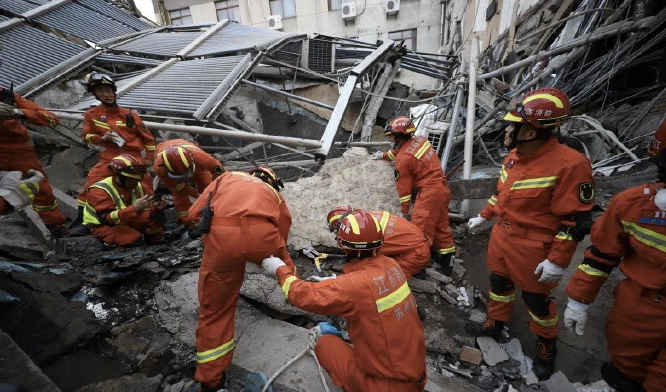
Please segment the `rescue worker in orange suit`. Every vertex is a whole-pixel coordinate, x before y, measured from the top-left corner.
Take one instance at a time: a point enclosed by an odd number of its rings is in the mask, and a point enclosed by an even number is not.
[[[201,192],[211,183],[214,178],[222,174],[225,170],[223,166],[218,160],[199,148],[197,142],[190,142],[183,139],[173,139],[161,143],[157,146],[155,160],[153,164],[154,170],[160,182],[170,190],[173,196],[173,200],[178,216],[179,221],[189,228],[193,227],[196,223],[189,220],[188,211],[192,204],[190,197],[196,199]]]
[[[147,187],[141,182],[145,175],[148,165],[141,158],[128,154],[123,154],[112,159],[108,166],[112,175],[88,187],[86,203],[84,211],[84,225],[88,226],[94,235],[109,246],[136,246],[155,243],[161,240],[163,236],[162,224],[164,220],[162,215],[163,203],[155,199],[151,187]]]
[[[32,201],[32,207],[39,215],[42,221],[53,234],[60,235],[65,229],[63,225],[66,218],[59,209],[59,205],[54,195],[50,184],[36,155],[35,150],[27,130],[21,121],[26,121],[32,124],[54,126],[58,124],[58,120],[56,116],[33,102],[7,89],[0,87],[0,171],[19,171],[25,175],[30,170],[37,170],[44,175],[39,191]]]
[[[279,256],[288,263],[293,271],[294,267],[286,247],[282,225],[286,220],[285,214],[288,210],[280,194],[272,187],[253,175],[240,172],[225,172],[212,182],[201,194],[189,210],[191,220],[198,221],[204,234],[202,239],[203,251],[198,283],[199,319],[196,332],[197,354],[197,366],[194,378],[201,383],[202,392],[217,391],[225,387],[225,370],[230,366],[235,345],[234,334],[234,320],[239,291],[244,279],[245,261],[260,265],[263,259],[272,255]]]
[[[83,130],[82,137],[86,143],[100,146],[105,148],[100,154],[98,163],[89,171],[87,181],[78,196],[79,214],[81,218],[86,200],[86,190],[93,184],[111,175],[108,167],[111,160],[118,155],[128,154],[141,159],[144,152],[146,164],[151,165],[154,159],[155,147],[155,139],[138,115],[130,110],[119,106],[116,101],[117,95],[117,88],[115,82],[106,74],[93,72],[86,76],[83,85],[102,104],[88,110],[84,114]],[[87,234],[80,226],[73,230],[72,235]],[[146,187],[152,186],[149,175],[143,179]]]
[[[27,172],[28,177],[24,179],[22,173],[18,171],[0,172],[0,215],[11,213],[31,204],[34,198],[39,192],[40,185],[44,178],[43,173],[32,169]]]
[[[262,263],[265,271],[276,276],[288,301],[299,308],[316,313],[340,316],[346,319],[351,345],[336,335],[335,327],[318,325],[321,335],[314,348],[319,362],[331,377],[334,383],[346,391],[379,392],[423,392],[426,382],[425,347],[424,328],[417,314],[416,301],[409,288],[406,275],[392,258],[379,254],[383,241],[383,234],[379,221],[365,211],[356,209],[341,219],[337,236],[337,244],[345,252],[347,260],[342,275],[319,282],[310,282],[298,279],[278,257],[267,258]]]
[[[427,265],[431,259],[430,248],[430,240],[420,229],[410,222],[403,218],[387,211],[368,211],[380,224],[384,237],[383,244],[377,253],[383,255],[393,258],[400,267],[408,279],[422,271]],[[354,210],[349,206],[339,206],[330,211],[327,216],[327,220],[330,231],[337,234],[342,218]]]
[[[564,316],[565,326],[580,335],[584,333],[588,308],[614,268],[619,266],[620,271],[628,278],[617,283],[614,293],[614,303],[607,317],[605,334],[611,361],[602,366],[601,373],[606,382],[618,392],[663,392],[666,388],[666,292],[666,120],[656,133],[648,152],[657,166],[658,181],[630,188],[614,196],[604,214],[594,223],[591,233],[592,246],[586,250],[583,260],[567,285],[569,300]]]
[[[436,254],[435,261],[450,274],[455,247],[451,230],[449,226],[448,209],[450,198],[450,193],[438,156],[425,136],[413,136],[416,129],[411,119],[406,116],[399,116],[389,121],[386,130],[386,137],[394,143],[395,159],[395,183],[401,206],[401,217],[408,218],[414,190],[417,194],[411,214],[411,222],[421,229],[425,235],[433,241]]]
[[[496,217],[489,242],[487,255],[490,283],[487,320],[484,324],[468,323],[465,328],[473,335],[499,338],[504,324],[510,320],[516,295],[516,287],[522,289],[522,298],[527,306],[530,318],[530,331],[537,335],[536,348],[533,371],[540,380],[548,379],[554,371],[558,330],[557,304],[549,298],[550,291],[558,284],[579,243],[589,231],[594,197],[594,181],[589,160],[578,152],[559,143],[551,132],[569,119],[569,100],[564,92],[553,88],[541,88],[525,94],[515,108],[509,111],[503,119],[511,123],[505,130],[504,143],[510,150],[500,169],[496,192],[478,216],[470,219],[468,223],[470,230]]]
[[[281,234],[286,245],[288,242],[288,236],[292,221],[291,214],[284,198],[279,192],[285,186],[275,171],[266,166],[260,166],[249,171],[249,174],[259,178],[277,191],[281,201],[280,206],[282,210],[280,214],[281,220],[279,224]]]

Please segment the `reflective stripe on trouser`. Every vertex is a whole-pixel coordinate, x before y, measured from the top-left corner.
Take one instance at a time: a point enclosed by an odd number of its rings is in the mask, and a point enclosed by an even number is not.
[[[663,392],[666,384],[666,296],[662,294],[662,298],[658,298],[658,290],[648,290],[641,287],[633,281],[628,279],[618,282],[614,292],[615,300],[606,322],[606,334],[607,346],[612,363],[629,378],[642,383],[647,392]]]
[[[431,258],[430,249],[428,243],[424,241],[422,245],[417,248],[398,255],[391,255],[391,256],[401,268],[405,275],[409,278],[424,269],[428,264]],[[381,247],[379,252],[381,255]]]
[[[241,227],[228,222],[219,223],[224,217],[216,217],[211,226],[210,233],[204,235],[203,240],[204,248],[199,276],[198,291],[200,306],[196,337],[198,363],[194,376],[196,380],[210,386],[218,385],[225,370],[230,366],[233,354],[234,322],[238,294],[243,281],[246,261],[260,265],[263,259],[272,255],[282,258],[289,265],[293,265],[277,227],[268,221]]]
[[[59,209],[57,201],[53,194],[53,190],[40,162],[36,156],[32,144],[22,144],[5,144],[0,146],[0,171],[20,171],[25,174],[31,169],[38,170],[44,174],[44,178],[40,185],[39,193],[34,198],[32,204],[34,209],[38,214],[45,225],[60,225],[67,219]]]
[[[488,318],[493,320],[506,322],[510,320],[513,310],[516,296],[514,284],[508,278],[491,273],[490,280],[488,311]]]
[[[544,246],[544,242],[531,240],[518,236],[509,234],[502,226],[497,224],[493,226],[487,254],[488,268],[491,273],[508,278],[518,288],[529,293],[549,295],[552,290],[558,283],[548,284],[538,282],[538,277],[534,275],[534,271],[539,263],[547,258],[549,247]],[[545,306],[548,310],[548,314],[536,316],[537,312],[532,311],[528,316],[530,321],[530,331],[545,338],[554,338],[558,335],[557,314],[557,308],[547,296]],[[503,302],[490,300],[488,304],[488,314],[491,318],[502,321],[508,321],[511,316],[511,310]]]
[[[422,382],[418,382],[412,383],[374,377],[363,372],[358,365],[357,358],[352,347],[339,337],[328,334],[322,336],[317,343],[315,347],[315,353],[321,366],[327,371],[334,383],[346,391],[383,392],[422,392],[427,381],[425,377]]]
[[[437,247],[438,250],[448,250],[448,252],[440,252],[440,254],[455,252],[455,247],[451,230],[449,223],[448,209],[450,198],[450,192],[443,184],[435,186],[430,186],[422,187],[417,196],[412,213],[411,222],[418,227],[430,238]]]
[[[139,221],[130,225],[120,224],[122,225],[112,226],[104,225],[91,227],[91,233],[105,243],[111,245],[125,246],[133,243],[141,237],[144,233],[153,235],[159,237],[158,233],[162,232],[162,227],[151,221]]]

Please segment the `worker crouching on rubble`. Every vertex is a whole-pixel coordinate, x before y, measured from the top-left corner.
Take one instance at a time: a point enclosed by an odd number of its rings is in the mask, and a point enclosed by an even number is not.
[[[212,182],[202,193],[189,210],[191,220],[198,221],[203,233],[203,252],[198,282],[199,318],[196,333],[197,355],[197,366],[194,378],[199,381],[203,392],[221,390],[225,384],[225,370],[230,366],[235,345],[234,334],[234,320],[239,292],[243,282],[246,261],[260,265],[263,259],[272,255],[278,256],[287,262],[292,273],[295,269],[286,247],[284,232],[288,233],[291,223],[289,212],[282,196],[271,186],[255,176],[240,172],[225,172]]]
[[[196,199],[203,190],[211,183],[213,179],[225,172],[224,168],[218,160],[199,148],[197,143],[187,141],[183,139],[173,139],[161,143],[157,146],[155,160],[153,165],[155,173],[163,185],[172,192],[174,205],[180,222],[189,228],[195,227],[196,223],[191,221],[188,216],[188,211],[192,204],[190,197]]]
[[[93,234],[108,246],[136,246],[159,242],[163,236],[162,225],[164,221],[163,213],[164,203],[157,201],[150,188],[140,181],[146,175],[147,165],[141,158],[127,154],[123,154],[112,159],[108,168],[112,175],[91,185],[88,189],[84,214],[84,225],[90,228]]]
[[[594,223],[591,233],[592,246],[586,250],[584,259],[572,277],[567,287],[568,305],[564,315],[564,322],[567,327],[582,336],[587,319],[587,310],[614,268],[619,266],[620,270],[627,278],[618,282],[614,292],[614,301],[606,322],[606,339],[611,361],[602,366],[601,373],[606,382],[618,392],[662,392],[666,390],[666,165],[666,120],[656,133],[648,152],[657,166],[658,182],[633,187],[614,196],[604,214]]]
[[[465,328],[472,335],[500,338],[505,322],[510,320],[516,296],[516,287],[520,288],[530,317],[530,331],[537,335],[536,348],[533,371],[540,380],[548,379],[554,371],[558,330],[557,304],[549,298],[551,290],[557,286],[577,247],[589,230],[595,191],[590,162],[585,156],[562,144],[551,134],[555,128],[569,119],[569,101],[564,92],[553,88],[540,88],[524,95],[519,104],[505,115],[504,120],[512,122],[506,127],[504,143],[510,150],[501,167],[496,191],[478,217],[469,219],[469,228],[474,228],[491,219],[497,218],[489,242],[487,255],[490,283],[487,320],[484,324],[468,323]]]
[[[33,170],[39,171],[43,177],[39,191],[32,200],[32,208],[37,212],[49,231],[56,236],[62,235],[67,229],[62,225],[66,219],[60,210],[50,184],[44,173],[42,166],[37,158],[32,140],[23,122],[24,121],[37,125],[45,125],[54,126],[58,124],[58,120],[56,116],[35,103],[22,97],[11,90],[0,87],[0,171],[19,171],[24,175]]]
[[[39,193],[40,185],[44,178],[43,174],[36,170],[27,170],[28,177],[24,179],[21,172],[17,171],[5,172],[0,172],[0,215],[11,213],[31,204],[35,196]]]
[[[394,143],[394,147],[391,151],[391,156],[395,155],[395,183],[401,207],[401,217],[409,218],[413,194],[417,195],[411,215],[411,222],[433,241],[436,262],[450,274],[452,267],[452,257],[456,251],[452,233],[449,224],[448,209],[450,198],[450,192],[438,157],[426,136],[413,136],[417,128],[408,116],[398,116],[388,122],[385,133],[388,140]]]
[[[382,246],[378,249],[378,254],[384,255],[393,258],[400,267],[408,279],[424,270],[431,258],[430,249],[430,240],[420,229],[410,222],[403,218],[387,211],[368,211],[380,224],[383,234],[384,241]],[[330,232],[337,234],[342,219],[354,210],[349,206],[338,206],[329,212],[327,216],[327,220]]]
[[[129,155],[142,159],[142,153],[148,166],[152,164],[155,150],[155,139],[136,112],[121,107],[116,103],[117,89],[115,82],[106,74],[93,72],[86,76],[83,85],[102,104],[88,110],[84,114],[83,130],[82,137],[87,143],[99,146],[104,148],[99,157],[99,161],[88,173],[87,181],[78,196],[79,212],[79,223],[82,216],[86,200],[86,191],[93,184],[111,175],[108,167],[112,159],[122,154]],[[79,225],[73,228],[71,236],[87,234],[84,226]],[[143,180],[146,187],[151,186],[150,177],[146,176]]]
[[[297,278],[290,269],[277,256],[263,260],[263,267],[268,273],[276,275],[288,301],[299,308],[315,313],[340,316],[346,319],[351,345],[340,338],[337,329],[327,323],[321,323],[316,329],[321,335],[314,349],[320,364],[330,375],[334,383],[347,391],[380,392],[423,392],[426,379],[424,328],[417,314],[416,302],[407,283],[407,277],[393,259],[378,253],[384,238],[380,223],[370,214],[362,210],[354,210],[341,219],[337,235],[338,246],[346,253],[348,263],[344,267],[342,275],[319,282],[308,282]]]

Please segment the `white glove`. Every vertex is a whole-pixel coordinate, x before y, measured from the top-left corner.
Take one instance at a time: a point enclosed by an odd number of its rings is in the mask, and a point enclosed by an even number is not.
[[[540,277],[538,281],[542,283],[554,283],[559,281],[562,277],[564,273],[565,269],[554,264],[547,259],[546,259],[540,263],[535,270],[534,274]]]
[[[311,276],[306,280],[317,281],[315,282],[320,282],[331,279],[336,279],[336,274],[332,274],[332,276],[323,277],[319,276]]]
[[[287,265],[279,258],[271,255],[271,256],[262,260],[262,266],[263,268],[268,274],[275,275],[278,268],[282,266]]]
[[[14,107],[3,102],[0,102],[0,121],[4,121],[6,119],[10,119],[15,117],[14,108]]]
[[[478,216],[470,218],[468,222],[468,227],[469,229],[473,229],[479,227],[488,221],[487,219],[482,217],[479,214]]]
[[[370,159],[375,160],[379,160],[383,159],[383,153],[382,151],[378,151],[373,154],[372,154]]]
[[[654,202],[657,207],[662,211],[666,211],[666,189],[659,189],[656,194],[654,198]]]
[[[6,172],[0,179],[0,196],[16,210],[30,204],[39,191],[39,187],[44,177],[41,172],[31,169],[26,173],[30,176],[22,180],[23,176],[21,172],[17,171]]]
[[[584,330],[588,317],[587,310],[590,305],[581,303],[568,297],[568,302],[567,307],[564,313],[564,323],[566,328],[573,332],[575,326],[575,333],[581,336],[584,334]]]

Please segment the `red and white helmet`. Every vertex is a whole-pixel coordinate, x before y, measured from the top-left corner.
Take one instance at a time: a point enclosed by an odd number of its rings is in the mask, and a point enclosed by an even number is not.
[[[526,123],[535,128],[554,128],[568,121],[570,114],[570,103],[568,97],[563,91],[553,88],[539,88],[524,95],[514,109],[508,111],[503,119],[507,121],[521,123]]]
[[[262,167],[257,167],[249,171],[249,174],[259,178],[265,182],[270,185],[279,192],[280,188],[284,188],[283,183],[275,171],[271,169],[267,166],[260,166]]]
[[[383,243],[384,238],[383,231],[379,223],[374,217],[364,210],[355,209],[341,220],[337,235],[337,243],[339,247],[345,251],[362,252],[375,252]]]
[[[647,150],[649,156],[656,156],[666,149],[666,121],[665,119],[655,133],[652,140],[650,145]]]
[[[141,179],[147,171],[147,166],[144,160],[138,157],[128,154],[122,154],[122,155],[114,157],[107,166],[110,171],[114,174],[119,174],[123,176],[137,179]]]
[[[341,219],[343,219],[345,216],[353,211],[352,207],[348,206],[338,206],[333,209],[328,213],[327,218],[328,227],[331,232],[337,232],[339,228]]]
[[[167,147],[159,154],[163,161],[162,165],[166,169],[168,177],[175,179],[183,179],[191,177],[195,169],[195,162],[192,154],[187,147],[177,145],[173,145]]]
[[[416,128],[412,120],[407,116],[399,116],[390,120],[387,124],[385,131],[386,135],[393,135],[397,137],[409,138],[413,135],[416,130]]]
[[[86,75],[84,79],[83,85],[86,89],[90,93],[94,94],[94,87],[98,85],[109,85],[115,93],[117,91],[117,87],[115,83],[111,77],[103,73],[93,72]]]

